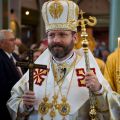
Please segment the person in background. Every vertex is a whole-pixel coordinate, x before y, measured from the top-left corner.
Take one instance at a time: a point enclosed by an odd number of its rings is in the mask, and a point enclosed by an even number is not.
[[[38,57],[43,53],[38,49],[39,50],[36,50],[33,54],[33,60],[36,61]]]
[[[11,119],[9,113],[7,109],[6,103],[10,96],[10,93],[11,89],[15,84],[22,76],[22,72],[21,69],[16,67],[15,64],[16,61],[19,60],[18,56],[14,53],[13,52],[15,49],[15,41],[16,39],[12,31],[10,30],[3,29],[5,30],[0,30],[0,90],[1,94],[0,101],[0,118],[4,118],[5,120],[9,120]]]
[[[40,43],[40,46],[36,48],[35,49],[34,56],[33,54],[34,60],[34,61],[47,49],[48,45],[48,40],[47,39],[43,39]]]
[[[40,44],[39,48],[41,51],[42,54],[44,50],[45,51],[48,47],[48,40],[47,39],[43,39]]]
[[[106,62],[107,58],[110,53],[110,51],[106,48],[101,51],[102,56],[102,60],[105,62]]]
[[[22,44],[22,42],[20,38],[16,38],[15,43],[15,48],[14,52],[18,55],[20,55],[19,50],[19,48]]]
[[[98,66],[91,52],[88,53],[90,60],[90,66],[94,70],[86,73],[85,58],[83,53],[83,49],[79,49],[78,51],[74,50],[74,45],[77,40],[77,36],[76,34],[77,30],[76,23],[78,19],[79,8],[73,1],[67,0],[53,0],[44,3],[42,9],[42,15],[45,23],[46,31],[48,42],[48,49],[43,52],[40,56],[34,63],[45,65],[47,66],[47,69],[35,69],[34,80],[34,84],[33,82],[34,90],[28,90],[29,78],[28,72],[23,76],[13,88],[11,92],[11,96],[7,103],[8,108],[13,120],[17,119],[38,120],[77,120],[75,119],[82,120],[89,120],[90,118],[89,114],[90,102],[89,89],[94,94],[95,100],[94,104],[97,111],[97,116],[99,120],[119,120],[120,114],[120,95],[112,91],[108,83],[104,78],[100,71]]]
[[[106,79],[107,79],[111,86],[113,90],[120,94],[120,48],[118,48],[108,56],[105,67],[104,75]]]
[[[96,42],[96,46],[94,50],[94,56],[98,58],[99,58],[105,62],[106,62],[106,60],[108,56],[110,53],[108,48],[105,42],[102,41],[101,43],[100,40],[97,40]]]

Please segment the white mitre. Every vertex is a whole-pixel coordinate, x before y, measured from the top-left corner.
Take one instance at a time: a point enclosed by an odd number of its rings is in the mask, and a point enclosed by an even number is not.
[[[76,5],[73,1],[65,0],[52,0],[54,1],[49,1],[44,3],[42,9],[42,15],[45,23],[46,31],[53,30],[66,30],[77,31],[77,21],[79,12],[79,8],[78,5]]]

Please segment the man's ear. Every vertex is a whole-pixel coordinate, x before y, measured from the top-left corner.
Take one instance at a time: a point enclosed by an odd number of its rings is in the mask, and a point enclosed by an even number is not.
[[[73,37],[74,41],[74,44],[77,44],[78,43],[77,34],[76,32]]]

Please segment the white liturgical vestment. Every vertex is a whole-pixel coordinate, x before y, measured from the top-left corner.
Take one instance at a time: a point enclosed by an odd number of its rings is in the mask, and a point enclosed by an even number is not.
[[[47,65],[49,72],[48,72],[44,70],[40,70],[36,69],[34,77],[34,90],[36,98],[36,103],[34,106],[34,111],[32,111],[28,118],[28,120],[40,120],[41,116],[41,115],[38,111],[39,105],[45,96],[45,92],[48,98],[49,98],[48,102],[50,102],[53,100],[54,92],[58,93],[58,97],[57,102],[60,103],[61,101],[61,95],[62,94],[63,95],[67,97],[67,102],[69,103],[70,107],[70,111],[69,115],[65,116],[65,120],[89,120],[89,112],[88,114],[89,108],[89,92],[88,88],[86,88],[84,79],[84,75],[86,71],[84,53],[83,55],[83,50],[81,49],[78,51],[74,51],[74,55],[66,62],[69,66],[69,63],[75,61],[76,58],[76,60],[75,65],[65,77],[61,87],[61,94],[59,89],[59,86],[54,82],[54,78],[51,61],[51,55],[48,49],[35,61],[35,63],[40,64]],[[120,120],[120,95],[112,91],[107,81],[106,81],[101,73],[99,68],[93,56],[89,50],[90,69],[95,73],[97,77],[99,82],[101,83],[103,90],[101,94],[95,94],[96,99],[97,103],[97,114],[99,119],[102,120]],[[11,94],[11,98],[8,100],[7,105],[11,115],[13,119],[14,120],[17,118],[21,120],[25,118],[17,116],[19,112],[20,113],[24,112],[24,106],[23,108],[22,98],[21,98],[25,90],[28,90],[28,82],[29,78],[28,71],[12,89]],[[62,120],[63,116],[56,110],[56,115],[54,119],[55,120]],[[44,120],[51,120],[51,118],[49,114],[50,110],[47,114],[43,116]]]

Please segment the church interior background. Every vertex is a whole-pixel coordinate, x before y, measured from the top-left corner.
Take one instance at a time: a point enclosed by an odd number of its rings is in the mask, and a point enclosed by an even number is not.
[[[33,43],[39,42],[39,41],[44,39],[46,37],[45,34],[44,25],[41,14],[41,9],[42,5],[46,0],[0,0],[0,29],[7,29],[11,28],[14,32],[16,36],[16,37],[20,37],[23,42],[28,46],[29,46]],[[93,35],[94,36],[96,41],[104,42],[108,48],[112,51],[116,48],[117,44],[117,38],[119,35],[120,23],[118,22],[120,17],[120,15],[117,14],[120,12],[115,12],[118,11],[119,11],[120,7],[120,0],[72,0],[74,1],[79,5],[80,9],[82,9],[85,13],[86,11],[86,16],[95,16],[97,19],[97,24],[93,29],[92,31]],[[118,17],[116,18],[115,19],[115,14]],[[114,8],[114,11],[111,10]],[[115,7],[117,10],[115,11]]]

